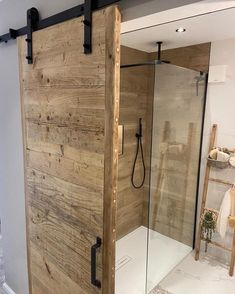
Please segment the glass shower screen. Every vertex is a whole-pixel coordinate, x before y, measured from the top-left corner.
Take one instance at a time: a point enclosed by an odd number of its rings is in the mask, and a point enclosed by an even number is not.
[[[169,64],[160,64],[155,66],[155,85],[153,105],[152,139],[149,206],[148,256],[147,263],[147,278],[146,293],[148,293],[157,286],[162,279],[192,250],[194,241],[195,220],[195,216],[197,197],[198,177],[202,127],[205,102],[206,75],[196,71]]]

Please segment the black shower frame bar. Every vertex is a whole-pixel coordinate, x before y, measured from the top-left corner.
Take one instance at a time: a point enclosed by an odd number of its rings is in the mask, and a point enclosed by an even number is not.
[[[41,30],[46,28],[84,15],[84,50],[84,54],[92,54],[92,12],[102,8],[120,1],[121,0],[85,0],[84,4],[79,5],[59,13],[44,19],[40,20],[38,9],[34,8],[27,10],[27,25],[23,27],[18,29],[14,29],[10,28],[8,33],[0,36],[0,43],[7,42],[20,36],[27,35],[26,41],[28,53],[26,57],[29,64],[33,64],[33,58],[32,33],[35,31]]]

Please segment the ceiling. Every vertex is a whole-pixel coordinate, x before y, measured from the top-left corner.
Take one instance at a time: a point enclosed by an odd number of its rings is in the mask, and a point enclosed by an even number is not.
[[[228,9],[190,18],[162,24],[139,30],[122,34],[121,39],[121,43],[126,46],[148,52],[152,52],[156,51],[155,41],[163,41],[163,50],[181,47],[208,42],[227,39],[235,37],[235,8]],[[176,29],[180,27],[187,29],[184,33],[176,33]]]

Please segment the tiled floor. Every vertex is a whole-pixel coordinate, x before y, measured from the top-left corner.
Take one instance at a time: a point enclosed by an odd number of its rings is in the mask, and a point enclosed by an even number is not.
[[[200,261],[194,261],[194,253],[187,254],[188,247],[180,246],[182,244],[152,231],[150,232],[149,261],[148,284],[152,290],[152,285],[156,286],[160,282],[159,286],[150,294],[211,294],[235,294],[235,277],[228,276],[228,267],[208,256],[201,255]],[[144,294],[146,282],[146,261],[147,239],[147,229],[142,226],[117,242],[116,290],[115,294]],[[176,264],[176,266],[169,274],[169,272]],[[185,255],[187,256],[182,260]]]
[[[147,278],[147,289],[149,293],[167,274],[187,256],[192,250],[192,248],[171,238],[167,237],[152,230],[149,230],[148,245],[148,255]]]
[[[116,289],[115,294],[145,294],[146,278],[146,268],[147,246],[148,230],[144,227],[140,227],[117,242],[116,259]],[[191,251],[191,248],[172,239],[150,230],[149,234],[148,261],[148,289],[149,291],[157,285],[170,271],[176,265]]]
[[[153,289],[150,293],[151,294],[173,294],[169,292],[170,291],[165,290],[159,285]]]
[[[166,290],[173,294],[211,294],[209,293],[218,294],[235,294],[235,277],[230,277],[228,274],[228,267],[222,264],[210,257],[206,256],[202,257],[199,261],[195,261],[192,253],[185,258],[160,284],[161,287]]]

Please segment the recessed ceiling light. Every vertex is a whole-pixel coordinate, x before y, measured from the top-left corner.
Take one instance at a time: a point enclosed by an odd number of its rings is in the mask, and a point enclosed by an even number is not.
[[[176,32],[181,33],[186,31],[186,29],[181,27],[177,29],[176,28]]]

